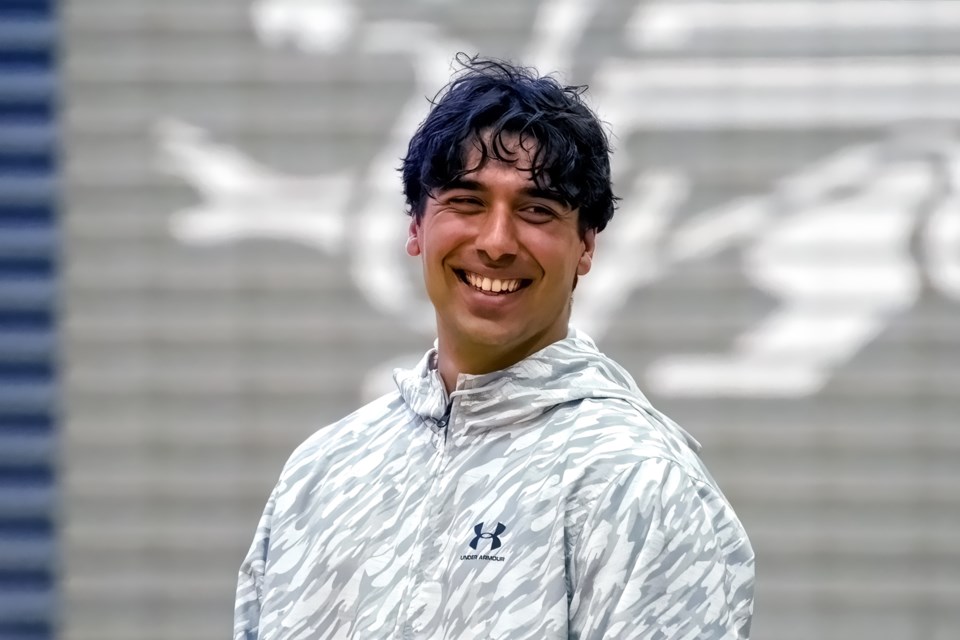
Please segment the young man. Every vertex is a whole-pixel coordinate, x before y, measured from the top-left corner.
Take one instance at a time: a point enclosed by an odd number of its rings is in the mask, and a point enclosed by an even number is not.
[[[412,217],[406,251],[421,261],[427,291],[436,311],[438,341],[415,368],[394,374],[398,389],[315,434],[291,456],[270,498],[238,581],[235,636],[236,640],[353,639],[711,639],[748,637],[753,603],[753,552],[740,522],[697,456],[695,441],[652,407],[622,367],[600,353],[588,337],[568,326],[573,288],[590,269],[596,236],[613,215],[608,142],[601,126],[575,89],[505,63],[471,60],[443,94],[412,139],[403,166],[404,189]]]

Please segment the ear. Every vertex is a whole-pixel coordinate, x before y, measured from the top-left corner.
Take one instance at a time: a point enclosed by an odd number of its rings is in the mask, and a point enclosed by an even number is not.
[[[420,227],[419,222],[414,215],[411,220],[408,230],[408,237],[406,243],[406,250],[408,254],[413,257],[419,256],[421,252],[420,241]]]
[[[584,248],[577,266],[577,273],[579,277],[585,275],[590,271],[592,264],[592,259],[595,247],[596,233],[596,229],[589,229],[584,235],[582,241]]]

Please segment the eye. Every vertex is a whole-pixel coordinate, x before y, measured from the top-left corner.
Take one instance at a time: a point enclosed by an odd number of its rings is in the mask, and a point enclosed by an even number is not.
[[[523,207],[520,211],[521,216],[529,222],[541,224],[548,222],[556,218],[558,214],[554,209],[546,205],[536,203],[532,203]]]
[[[446,204],[459,212],[470,212],[478,210],[483,207],[483,201],[479,198],[475,196],[463,195],[457,195],[446,198]]]

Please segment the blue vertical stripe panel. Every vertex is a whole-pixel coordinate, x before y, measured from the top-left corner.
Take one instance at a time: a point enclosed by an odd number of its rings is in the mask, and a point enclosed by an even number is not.
[[[50,640],[56,636],[57,600],[57,539],[55,523],[58,498],[56,462],[56,412],[57,398],[56,325],[58,256],[56,95],[58,85],[56,4],[50,0],[1,0],[0,5],[0,640]]]
[[[57,4],[54,0],[3,0],[0,4],[0,18],[15,19],[28,19],[39,20],[49,19],[54,16]]]

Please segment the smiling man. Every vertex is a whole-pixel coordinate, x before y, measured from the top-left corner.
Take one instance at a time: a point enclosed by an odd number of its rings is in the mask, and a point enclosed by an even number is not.
[[[538,143],[531,133],[516,133],[497,126],[478,130],[458,146],[464,147],[464,164],[444,183],[416,196],[407,248],[410,254],[422,256],[427,292],[436,310],[438,338],[438,368],[447,388],[453,390],[459,373],[485,373],[506,367],[567,336],[571,295],[576,278],[590,271],[596,228],[580,231],[578,210],[560,194],[534,181],[529,168],[536,166]],[[408,193],[424,189],[416,183],[408,186]]]
[[[270,497],[238,581],[235,640],[351,639],[709,639],[748,638],[753,604],[754,555],[742,525],[698,457],[696,441],[649,403],[629,375],[568,323],[576,281],[589,273],[597,236],[614,214],[608,142],[598,118],[582,103],[581,90],[502,62],[462,59],[465,68],[445,90],[411,140],[403,166],[404,189],[411,215],[407,252],[421,261],[426,289],[437,315],[437,343],[414,368],[394,373],[398,389],[315,434],[292,455]]]

